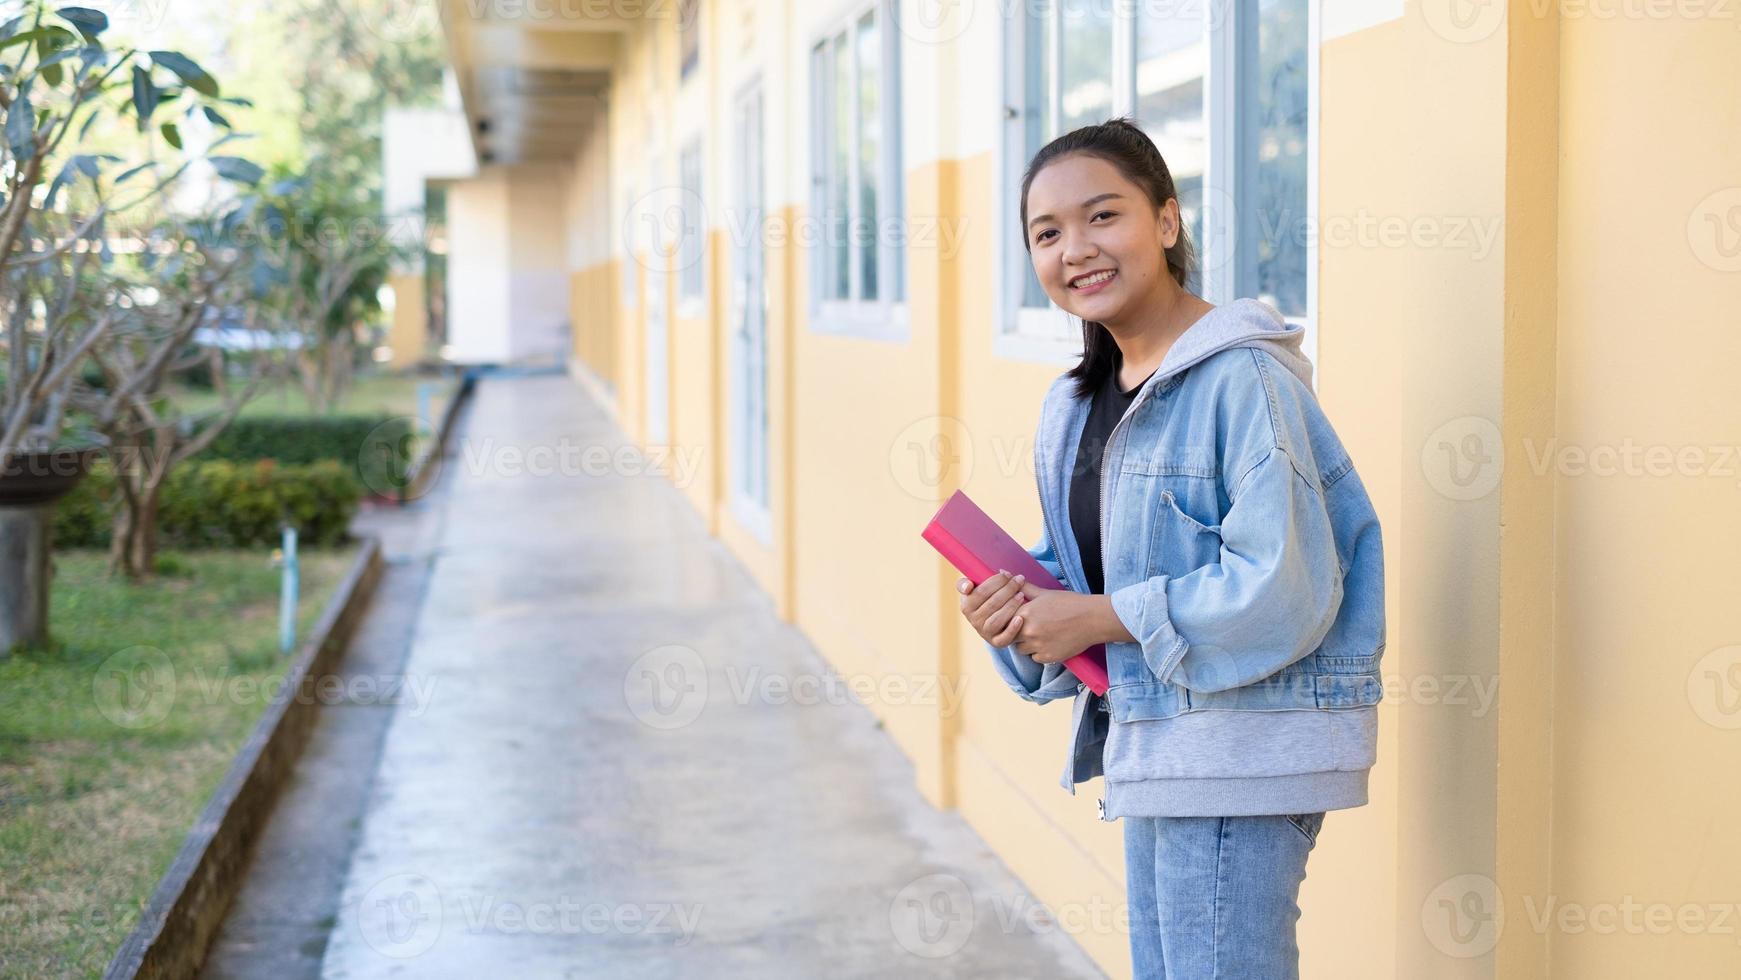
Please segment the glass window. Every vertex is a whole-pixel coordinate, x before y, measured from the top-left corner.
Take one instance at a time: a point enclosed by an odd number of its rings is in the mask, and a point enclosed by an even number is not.
[[[1059,63],[1061,124],[1057,129],[1061,133],[1102,121],[1112,115],[1112,50],[1113,38],[1112,5],[1104,0],[1062,0],[1062,43]]]
[[[819,233],[813,246],[812,277],[815,300],[829,304],[888,303],[905,298],[903,237],[888,226],[903,215],[904,193],[897,111],[900,98],[897,35],[886,22],[888,7],[880,3],[857,11],[814,44],[811,56],[813,79],[812,207]]]
[[[860,295],[872,297],[878,296],[877,275],[877,191],[882,139],[878,106],[880,65],[880,49],[874,12],[867,12],[857,23],[858,104],[859,150],[858,170],[860,191],[856,233],[853,246],[860,259]]]
[[[1304,0],[1256,0],[1256,30],[1247,35],[1237,90],[1239,200],[1241,213],[1238,255],[1238,293],[1263,299],[1286,316],[1301,317],[1307,315],[1307,150],[1309,114],[1307,46],[1308,40],[1307,8]]]
[[[678,216],[682,223],[680,233],[678,258],[680,263],[679,294],[683,300],[702,300],[705,287],[704,249],[707,231],[702,203],[702,152],[700,141],[696,140],[687,145],[680,154],[679,166],[682,197]]]
[[[1214,303],[1255,295],[1295,320],[1309,317],[1308,156],[1312,104],[1307,0],[1219,0],[1162,4],[1122,4],[1107,0],[1034,0],[1008,8],[1007,126],[1004,215],[1018,214],[1020,182],[1028,161],[1046,142],[1071,129],[1128,113],[1155,142],[1174,177],[1182,218],[1201,260],[1214,256],[1213,280],[1188,284]],[[1014,220],[1005,238],[1005,331],[1069,340],[1075,326],[1054,310],[1034,276]],[[1238,227],[1221,220],[1220,207],[1231,203]]]
[[[687,80],[698,63],[700,34],[699,15],[699,0],[679,0],[678,9],[679,25],[680,78]]]
[[[1208,35],[1201,11],[1193,5],[1141,5],[1135,25],[1136,45],[1134,93],[1137,120],[1164,155],[1178,194],[1182,220],[1194,244],[1203,242],[1201,206],[1208,151],[1204,96],[1208,65]]]

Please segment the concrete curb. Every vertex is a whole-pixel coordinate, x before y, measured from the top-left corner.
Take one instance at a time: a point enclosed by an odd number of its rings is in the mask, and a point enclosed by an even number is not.
[[[399,489],[398,501],[401,505],[424,495],[440,470],[451,432],[459,411],[472,394],[477,380],[477,372],[469,370],[463,374],[457,389],[446,405],[436,431],[434,442],[426,453],[413,462],[405,486]]]
[[[285,676],[287,681],[261,717],[159,883],[136,927],[124,940],[105,971],[105,978],[184,977],[196,974],[245,874],[252,848],[270,814],[279,789],[293,771],[321,705],[316,698],[296,696],[335,668],[384,570],[379,540],[369,538]]]

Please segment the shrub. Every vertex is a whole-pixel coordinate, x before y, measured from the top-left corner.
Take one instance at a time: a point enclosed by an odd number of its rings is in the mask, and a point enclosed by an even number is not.
[[[366,445],[400,445],[403,436],[411,431],[414,420],[377,415],[335,416],[245,416],[234,419],[201,454],[198,458],[243,461],[275,458],[280,464],[293,465],[329,460],[339,461],[353,472]]]
[[[282,524],[287,522],[298,528],[300,542],[309,545],[337,544],[346,539],[346,528],[363,492],[350,466],[332,460],[289,466],[268,459],[245,463],[222,460],[191,460],[176,467],[162,489],[159,504],[159,547],[189,549],[270,546],[280,542]],[[101,460],[73,492],[59,500],[54,515],[54,541],[58,547],[104,547],[108,546],[116,481],[110,462]]]

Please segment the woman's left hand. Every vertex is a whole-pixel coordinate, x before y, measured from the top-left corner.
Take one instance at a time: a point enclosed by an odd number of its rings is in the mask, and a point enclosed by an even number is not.
[[[1060,589],[1045,589],[1030,582],[1023,585],[1024,602],[1021,607],[1022,627],[1010,647],[1042,664],[1060,663],[1105,640],[1103,618],[1110,613],[1110,602],[1105,596],[1084,594]]]

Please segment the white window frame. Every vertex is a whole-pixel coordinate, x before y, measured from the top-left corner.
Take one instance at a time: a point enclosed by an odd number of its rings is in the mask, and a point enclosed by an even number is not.
[[[831,130],[821,123],[832,110],[830,80],[817,76],[818,48],[845,33],[848,39],[847,50],[857,59],[856,26],[866,13],[875,10],[880,48],[879,77],[884,81],[878,102],[883,142],[878,151],[878,230],[894,219],[907,223],[902,130],[901,34],[896,22],[896,0],[876,0],[854,4],[824,22],[812,34],[806,46],[806,69],[810,76],[810,215],[813,234],[820,236],[829,233],[824,220],[827,206],[824,167],[831,149],[824,140]],[[819,242],[811,248],[808,273],[809,325],[813,332],[900,343],[909,341],[908,249],[875,230],[879,290],[890,290],[888,296],[874,299],[822,299],[829,253]],[[860,153],[851,154],[848,198],[850,214],[855,214],[859,201]],[[849,264],[849,293],[859,293],[861,269],[856,257]],[[856,106],[859,71],[852,71],[854,90],[847,102]],[[848,214],[847,227],[850,234],[854,219]],[[856,111],[850,124],[858,125]],[[856,131],[851,144],[859,145]]]
[[[676,7],[678,16],[677,55],[680,85],[686,84],[693,78],[698,76],[702,58],[703,39],[701,35],[701,14],[702,0],[678,0]],[[688,4],[689,23],[687,31],[693,31],[695,43],[694,59],[688,59],[684,50],[686,31],[684,24],[684,6]]]
[[[685,223],[679,256],[682,263],[678,271],[678,295],[676,317],[695,320],[705,314],[709,278],[707,273],[708,225],[704,193],[706,160],[702,135],[698,132],[682,144],[679,150],[680,219]],[[685,172],[685,161],[692,156],[695,164],[694,186],[690,185],[690,174]],[[694,232],[693,240],[687,238],[692,228]]]
[[[637,234],[632,225],[619,236],[622,246],[622,266],[619,286],[621,293],[620,302],[625,312],[638,310],[640,297],[640,274],[641,256],[637,246]],[[627,184],[624,191],[624,202],[621,214],[632,217],[637,203],[633,184]]]
[[[993,189],[1001,274],[995,278],[993,354],[1012,360],[1066,363],[1082,354],[1079,322],[1052,303],[1041,309],[1021,305],[1029,258],[1015,226],[1022,178],[1027,162],[1022,135],[1022,107],[1017,100],[1025,90],[1024,6],[1001,26],[1002,129],[997,140],[997,179]],[[1203,184],[1205,199],[1216,192],[1230,196],[1238,185],[1234,88],[1237,42],[1246,4],[1230,0],[1209,19],[1206,40],[1209,52],[1204,99],[1209,141]],[[1307,228],[1318,226],[1318,157],[1320,118],[1320,73],[1321,3],[1308,2],[1307,77]],[[1135,109],[1136,5],[1112,4],[1112,116],[1130,115]],[[1229,236],[1205,234],[1206,242],[1198,242],[1202,297],[1216,305],[1236,300],[1232,258],[1224,253]],[[1318,254],[1315,234],[1306,244],[1306,314],[1286,319],[1305,328],[1304,353],[1317,362]],[[1060,78],[1062,3],[1058,0],[1039,0],[1053,19],[1048,77]],[[1052,86],[1050,119],[1060,119],[1058,86]]]

